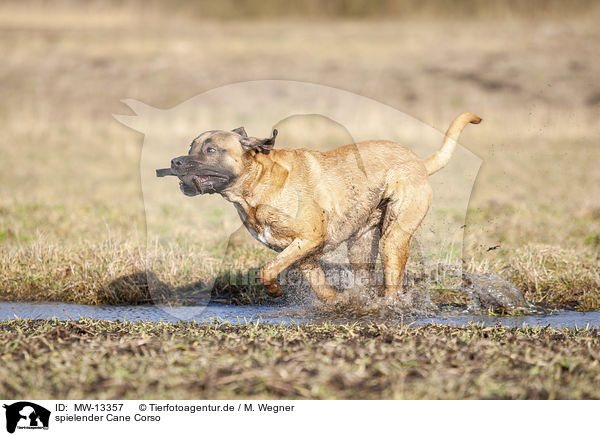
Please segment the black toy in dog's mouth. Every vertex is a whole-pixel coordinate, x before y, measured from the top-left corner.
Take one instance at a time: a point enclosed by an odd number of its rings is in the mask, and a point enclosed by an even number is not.
[[[188,196],[194,196],[199,194],[212,193],[219,191],[229,184],[231,178],[229,175],[217,173],[212,171],[204,174],[184,174],[176,172],[171,168],[166,168],[162,169],[156,169],[156,177],[177,176],[180,180],[180,188],[183,193]]]

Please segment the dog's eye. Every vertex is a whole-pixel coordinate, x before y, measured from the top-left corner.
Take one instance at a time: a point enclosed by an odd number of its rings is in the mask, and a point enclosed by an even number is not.
[[[208,147],[206,150],[207,153],[213,153],[217,150],[216,149],[212,147]]]

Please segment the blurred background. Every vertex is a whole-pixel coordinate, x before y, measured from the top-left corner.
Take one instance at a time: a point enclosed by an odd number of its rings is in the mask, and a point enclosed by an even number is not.
[[[55,299],[93,303],[143,301],[143,291],[133,283],[126,291],[113,280],[145,270],[144,215],[139,174],[142,135],[119,124],[111,114],[132,114],[119,100],[129,97],[165,109],[210,89],[235,82],[263,79],[301,80],[339,88],[383,102],[442,131],[459,112],[470,111],[482,116],[485,123],[465,130],[460,143],[484,160],[471,199],[467,224],[465,262],[472,271],[497,271],[524,289],[532,300],[582,304],[590,308],[600,305],[598,266],[600,239],[600,31],[600,5],[594,1],[416,1],[300,0],[289,4],[275,1],[10,1],[0,3],[0,154],[4,169],[0,173],[0,297],[12,299]],[[211,253],[175,240],[170,246],[157,247],[153,255],[160,279],[183,285],[206,266]],[[261,263],[265,253],[248,255],[248,264]]]

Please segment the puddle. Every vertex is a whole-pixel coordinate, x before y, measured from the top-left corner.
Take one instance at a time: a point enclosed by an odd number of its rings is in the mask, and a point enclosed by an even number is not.
[[[86,317],[102,320],[155,321],[175,322],[184,321],[194,321],[201,322],[219,320],[233,323],[262,322],[291,324],[289,323],[350,322],[361,320],[421,325],[427,323],[462,326],[472,322],[493,326],[499,323],[503,326],[549,326],[557,328],[594,327],[600,326],[600,312],[585,312],[565,311],[548,314],[540,314],[520,316],[486,316],[458,313],[431,316],[411,317],[400,315],[389,315],[385,320],[379,317],[348,318],[325,312],[315,306],[308,307],[302,306],[238,306],[215,304],[204,306],[95,306],[55,303],[0,302],[0,319],[30,318],[37,319],[48,319],[54,317],[64,320]]]

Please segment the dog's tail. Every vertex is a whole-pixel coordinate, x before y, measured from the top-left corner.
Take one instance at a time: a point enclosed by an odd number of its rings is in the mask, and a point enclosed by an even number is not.
[[[447,131],[441,147],[438,151],[428,157],[423,161],[429,175],[434,173],[446,166],[450,159],[456,146],[456,142],[461,132],[468,123],[478,124],[482,121],[480,117],[468,112],[464,112],[454,119]]]

